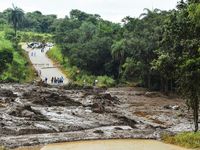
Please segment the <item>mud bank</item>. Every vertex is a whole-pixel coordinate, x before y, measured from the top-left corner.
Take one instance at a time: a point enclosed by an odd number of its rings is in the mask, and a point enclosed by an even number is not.
[[[192,129],[192,115],[188,113],[183,100],[176,98],[170,98],[158,93],[151,93],[147,92],[143,89],[133,88],[116,88],[105,90],[66,90],[61,88],[49,87],[42,87],[26,84],[28,85],[10,84],[0,84],[0,144],[10,148],[25,146],[38,145],[50,143],[91,139],[120,139],[124,138],[159,139],[163,132],[173,133],[183,131],[187,131]]]

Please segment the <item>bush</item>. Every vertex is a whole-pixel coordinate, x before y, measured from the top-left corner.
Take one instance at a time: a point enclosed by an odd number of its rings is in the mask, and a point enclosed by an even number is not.
[[[100,87],[110,87],[115,85],[115,80],[107,76],[99,76],[97,77],[98,83],[97,85]]]
[[[47,55],[56,62],[60,64],[63,64],[65,62],[63,56],[61,52],[61,49],[59,47],[55,46],[51,49],[51,50],[47,52]]]
[[[75,82],[69,82],[68,84],[64,86],[64,89],[69,90],[73,89],[74,90],[88,89],[93,89],[93,87],[91,86],[84,86]]]

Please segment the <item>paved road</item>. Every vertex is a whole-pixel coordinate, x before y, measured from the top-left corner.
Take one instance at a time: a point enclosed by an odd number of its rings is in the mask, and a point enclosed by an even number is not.
[[[51,60],[47,57],[46,53],[49,49],[50,48],[45,48],[43,53],[42,51],[41,53],[41,49],[35,49],[27,48],[26,44],[25,44],[21,47],[29,53],[29,57],[34,67],[38,72],[38,75],[39,73],[41,79],[44,80],[46,76],[48,80],[47,83],[50,84],[51,84],[51,78],[54,77],[63,77],[64,79],[64,84],[67,84],[69,81],[69,79],[64,75],[60,69],[55,66]]]

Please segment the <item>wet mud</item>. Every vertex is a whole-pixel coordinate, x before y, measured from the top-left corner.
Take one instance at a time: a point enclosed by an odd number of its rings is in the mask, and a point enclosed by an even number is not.
[[[61,87],[44,87],[28,84],[21,85],[19,84],[0,84],[0,145],[10,148],[14,148],[24,146],[41,145],[50,143],[94,139],[120,139],[124,138],[155,139],[160,139],[161,135],[165,132],[172,134],[182,131],[187,131],[192,130],[192,113],[188,112],[183,100],[177,97],[169,97],[156,92],[148,92],[144,89],[138,88],[113,88],[105,90],[92,89],[88,90],[66,90]]]

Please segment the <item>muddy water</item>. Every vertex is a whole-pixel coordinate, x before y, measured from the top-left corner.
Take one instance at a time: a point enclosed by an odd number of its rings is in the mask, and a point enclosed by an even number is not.
[[[31,147],[24,147],[13,149],[14,150],[40,150],[42,146],[35,146]]]
[[[40,149],[42,150],[185,150],[187,149],[176,146],[162,143],[158,141],[152,140],[100,140],[96,141],[90,141],[72,142],[56,144],[50,144]]]

